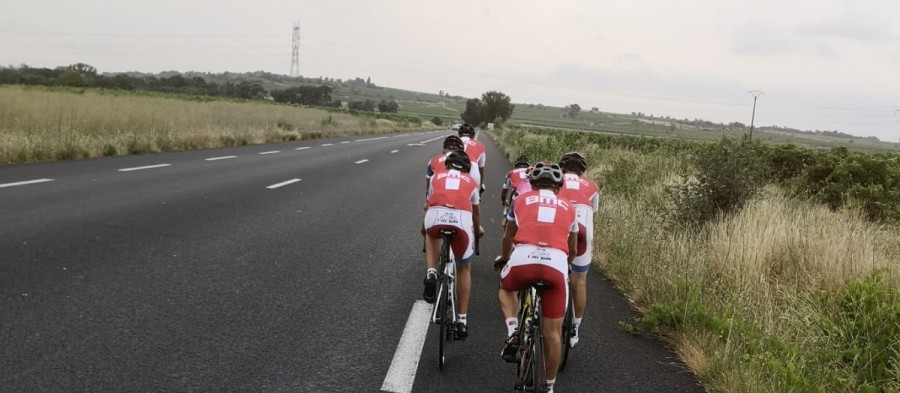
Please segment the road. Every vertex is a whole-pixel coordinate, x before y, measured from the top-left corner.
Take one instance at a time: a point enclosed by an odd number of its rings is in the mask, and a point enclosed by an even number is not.
[[[421,301],[424,266],[419,229],[423,213],[424,167],[428,159],[439,152],[445,131],[368,137],[362,136],[221,149],[0,167],[0,392],[88,391],[93,392],[379,392],[383,387],[414,392],[482,392],[511,390],[515,369],[498,358],[506,332],[496,297],[496,277],[489,265],[500,244],[500,185],[509,165],[486,137],[488,168],[483,213],[488,231],[473,269],[473,298],[469,313],[470,339],[450,345],[446,369],[438,372],[435,327],[412,329],[408,337],[424,337],[424,347],[401,364],[407,377],[387,376],[402,341],[414,304]],[[702,392],[691,374],[657,340],[624,334],[616,324],[634,315],[626,300],[594,269],[589,279],[591,298],[581,338],[557,384],[557,392]]]

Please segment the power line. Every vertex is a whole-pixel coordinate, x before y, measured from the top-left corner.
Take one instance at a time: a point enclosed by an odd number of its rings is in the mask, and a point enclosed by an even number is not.
[[[135,37],[154,38],[267,38],[276,37],[285,38],[286,34],[145,34],[123,33],[74,33],[52,32],[22,31],[0,30],[0,33],[5,34],[37,35],[48,36],[71,36],[94,37],[127,37],[131,38]]]

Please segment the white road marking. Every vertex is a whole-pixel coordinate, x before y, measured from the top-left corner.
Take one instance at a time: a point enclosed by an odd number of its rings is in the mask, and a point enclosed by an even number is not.
[[[301,147],[294,149],[297,150],[303,150],[311,148],[307,146],[308,147]]]
[[[392,153],[396,153],[400,150],[393,150],[389,153],[394,154]]]
[[[134,171],[141,170],[158,168],[171,166],[171,164],[157,164],[159,165],[154,165],[138,167],[128,168],[119,169],[118,171],[126,172],[130,171]]]
[[[19,186],[54,181],[54,179],[45,178],[43,179],[39,179],[10,183],[0,184],[0,188]]]
[[[396,135],[394,136],[392,137],[394,138],[403,137],[407,135]]]
[[[228,159],[235,158],[238,156],[225,156],[219,157],[207,158],[206,161],[212,161]]]
[[[389,138],[386,136],[381,136],[383,137],[368,138],[355,140],[356,142],[367,141],[383,139]]]
[[[364,160],[356,161],[355,164],[359,164],[364,163],[370,161],[367,159],[362,159]]]
[[[324,147],[330,146],[334,146],[333,145],[332,143],[329,143],[325,144],[320,145]]]
[[[273,189],[277,188],[294,183],[301,181],[301,179],[297,178],[275,184],[265,187],[268,189]]]
[[[273,154],[280,153],[280,151],[267,151],[265,152],[261,152],[258,154],[262,155]]]
[[[348,144],[351,142],[349,141],[343,141],[339,143],[343,144]]]
[[[411,393],[429,323],[432,306],[423,300],[419,300],[414,303],[397,348],[385,379],[381,388],[381,391],[397,393]]]
[[[407,146],[424,146],[420,143],[408,143]]]
[[[424,141],[418,143],[422,144],[427,143],[433,141],[444,138],[444,136],[441,136],[431,139]]]

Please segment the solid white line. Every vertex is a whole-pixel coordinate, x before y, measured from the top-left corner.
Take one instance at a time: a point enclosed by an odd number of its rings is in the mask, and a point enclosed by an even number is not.
[[[325,144],[320,145],[324,147],[327,146],[333,146],[333,144],[332,143],[329,143]]]
[[[355,140],[356,142],[367,141],[383,139],[389,138],[386,136],[381,136],[383,137],[368,138]]]
[[[54,181],[54,179],[45,178],[43,179],[39,179],[26,181],[16,182],[12,183],[0,184],[0,188],[9,187],[19,186],[24,185],[34,184]]]
[[[229,159],[238,157],[233,155],[231,156],[225,156],[219,157],[207,158],[206,161],[211,161]]]
[[[393,150],[389,153],[394,154],[392,153],[396,153],[400,150]]]
[[[301,147],[294,149],[297,150],[303,150],[311,148],[307,146],[308,147]]]
[[[356,161],[355,164],[359,164],[363,163],[368,162],[368,159],[362,159],[364,160]]]
[[[349,141],[343,141],[339,143],[343,144],[348,144],[351,142]]]
[[[158,168],[171,166],[171,164],[157,164],[159,165],[154,165],[138,167],[119,169],[118,171],[126,172],[130,171],[134,171],[148,169]]]
[[[301,181],[301,179],[297,178],[294,179],[275,184],[265,187],[268,189],[273,189],[277,188],[294,183]]]
[[[280,153],[280,151],[268,151],[266,152],[261,152],[258,154],[262,155],[273,154]]]
[[[414,303],[396,351],[381,389],[383,391],[397,393],[411,393],[427,331],[430,317],[431,306],[423,300],[419,300]]]

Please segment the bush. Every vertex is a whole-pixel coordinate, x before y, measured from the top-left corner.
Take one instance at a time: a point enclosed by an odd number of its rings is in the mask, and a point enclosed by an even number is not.
[[[674,216],[676,223],[689,227],[697,226],[723,214],[728,214],[741,208],[762,184],[760,159],[758,153],[759,143],[745,140],[739,143],[724,138],[717,144],[702,146],[692,159],[696,181],[690,181],[670,187],[669,191],[675,200],[676,210]]]
[[[434,116],[436,117],[432,118],[431,122],[436,125],[439,126],[443,125],[443,121],[440,117]]]

